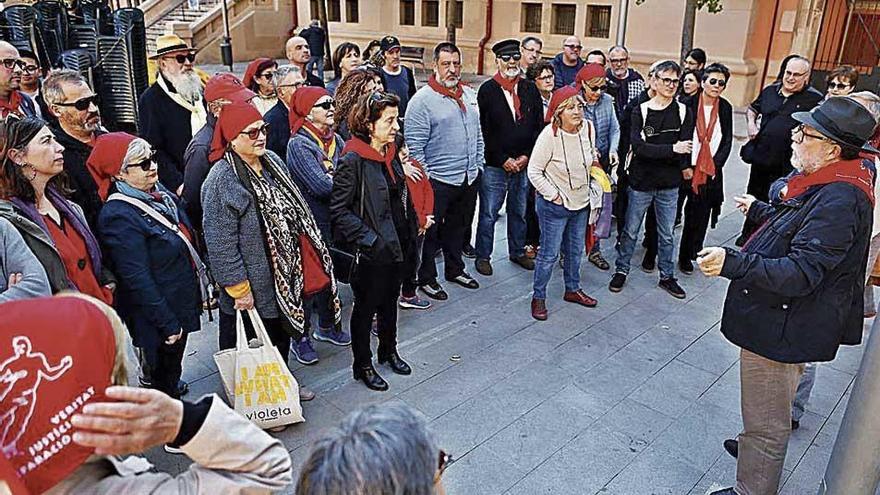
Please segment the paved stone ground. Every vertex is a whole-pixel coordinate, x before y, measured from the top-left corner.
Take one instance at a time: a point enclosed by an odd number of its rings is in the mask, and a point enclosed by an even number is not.
[[[679,276],[689,298],[677,301],[656,287],[657,276],[634,268],[623,293],[613,294],[606,289],[611,272],[601,272],[585,261],[581,269],[584,290],[600,299],[597,309],[586,309],[562,302],[562,277],[557,269],[549,287],[549,321],[537,322],[528,315],[532,275],[506,261],[503,223],[498,229],[494,277],[477,276],[483,288],[473,292],[447,284],[451,297],[425,312],[400,312],[399,349],[415,369],[411,377],[399,377],[380,367],[392,388],[386,393],[371,392],[350,377],[350,350],[317,343],[322,362],[312,367],[293,366],[296,378],[319,393],[316,400],[304,404],[306,422],[279,434],[299,467],[314,436],[358,407],[375,402],[404,402],[426,414],[443,447],[457,458],[443,477],[449,494],[704,494],[712,487],[729,486],[734,479],[735,461],[723,451],[722,441],[740,431],[738,349],[725,341],[718,329],[727,282],[696,274]],[[842,348],[836,360],[820,367],[813,396],[799,429],[793,433],[785,465],[783,495],[814,494],[824,472],[862,354],[862,347]],[[190,396],[223,391],[211,357],[216,348],[216,323],[206,323],[204,330],[190,337],[183,377],[192,384]],[[743,221],[730,200],[716,229],[709,232],[707,245],[731,244]],[[734,152],[726,172],[728,197],[743,190],[748,171]],[[190,461],[155,449],[147,455],[159,468],[177,472],[184,470]],[[604,256],[613,261],[612,241],[603,244]],[[350,291],[344,290],[346,319],[351,308]],[[633,259],[641,261],[641,248]]]

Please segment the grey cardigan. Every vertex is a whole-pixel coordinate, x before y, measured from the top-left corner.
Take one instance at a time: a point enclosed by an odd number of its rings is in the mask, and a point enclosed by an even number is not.
[[[278,318],[281,314],[277,304],[273,277],[262,232],[262,225],[251,194],[239,179],[230,163],[224,158],[215,163],[202,187],[201,194],[203,209],[203,229],[211,271],[217,283],[224,288],[236,285],[244,281],[249,281],[256,308],[262,318]],[[233,299],[222,289],[219,308],[226,314],[234,314]],[[267,150],[265,158],[275,161],[276,168],[285,174],[286,166],[274,152]]]
[[[45,271],[16,228],[5,218],[0,217],[0,303],[21,299],[32,298],[51,295],[49,284]],[[22,280],[17,284],[11,287],[7,286],[10,275],[16,273],[22,275]]]

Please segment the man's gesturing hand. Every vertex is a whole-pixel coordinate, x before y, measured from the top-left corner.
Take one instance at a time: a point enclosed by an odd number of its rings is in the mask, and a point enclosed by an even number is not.
[[[726,256],[726,250],[720,247],[710,247],[701,250],[698,254],[697,262],[700,269],[705,276],[716,276],[720,275]]]
[[[74,415],[71,419],[72,424],[80,430],[74,433],[73,440],[78,444],[95,448],[95,453],[101,455],[121,455],[142,452],[152,447],[173,441],[181,428],[183,416],[183,405],[181,401],[173,399],[161,392],[155,390],[120,386],[113,386],[106,389],[107,397],[120,402],[89,403],[84,406],[81,413]]]

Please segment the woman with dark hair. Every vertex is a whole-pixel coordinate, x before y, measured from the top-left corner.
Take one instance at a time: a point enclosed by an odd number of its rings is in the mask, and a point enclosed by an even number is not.
[[[411,375],[412,369],[399,355],[397,349],[397,303],[406,270],[407,253],[415,248],[419,227],[412,199],[408,193],[404,172],[398,158],[394,142],[399,129],[398,112],[399,98],[391,93],[374,92],[360,97],[348,118],[353,137],[346,145],[334,180],[330,206],[335,240],[348,251],[359,253],[359,261],[351,284],[354,298],[350,327],[354,359],[352,375],[373,390],[387,390],[388,384],[374,369],[370,345],[370,331],[373,315],[377,317],[378,361],[389,365],[393,372],[403,375]]]
[[[826,78],[827,92],[827,96],[845,96],[854,92],[859,79],[859,73],[855,68],[849,65],[842,65],[837,67],[828,74]]]
[[[338,46],[334,52],[332,60],[334,69],[334,78],[327,85],[326,89],[331,95],[335,94],[338,86],[343,78],[344,78],[353,70],[362,65],[362,61],[359,47],[353,43],[347,42],[343,42]]]
[[[235,311],[257,308],[272,341],[284,359],[288,358],[291,335],[299,346],[304,341],[305,316],[304,299],[329,287],[335,324],[340,325],[340,306],[329,251],[305,200],[289,176],[284,161],[266,148],[266,124],[253,106],[246,103],[233,103],[222,108],[214,134],[210,159],[215,162],[202,189],[204,236],[214,278],[221,287],[219,332],[221,350],[236,346]],[[300,387],[301,400],[310,400],[315,394]]]
[[[335,130],[345,142],[352,137],[349,131],[348,117],[353,108],[360,97],[366,94],[370,94],[377,90],[381,90],[381,83],[376,82],[377,78],[381,81],[378,74],[371,69],[362,67],[351,72],[344,80],[340,82],[335,95]]]
[[[43,120],[36,117],[28,117],[22,120],[7,119],[5,156],[3,162],[0,214],[15,225],[46,271],[53,293],[72,289],[99,299],[108,304],[112,303],[115,281],[109,271],[104,269],[98,242],[88,226],[81,208],[64,197],[66,190],[61,181],[64,168],[63,149]]]
[[[702,76],[701,71],[697,70],[685,69],[683,72],[681,77],[680,92],[678,96],[679,101],[686,104],[690,99],[695,97],[699,93]]]
[[[276,104],[278,100],[273,80],[278,67],[276,62],[272,59],[268,58],[257,58],[250,63],[247,67],[242,80],[242,84],[258,96],[250,101],[259,110],[261,115],[265,115]]]
[[[193,245],[193,229],[176,196],[158,182],[157,165],[153,158],[154,151],[145,140],[126,133],[117,132],[99,135],[86,164],[98,187],[98,195],[104,203],[97,220],[102,243],[118,277],[117,308],[130,331],[134,345],[139,349],[148,367],[151,387],[178,399],[182,391],[179,383],[188,334],[200,330],[200,317],[203,300],[207,300],[208,283],[203,264]]]

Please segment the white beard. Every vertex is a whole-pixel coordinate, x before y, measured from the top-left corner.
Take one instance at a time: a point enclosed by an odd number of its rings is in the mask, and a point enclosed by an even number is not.
[[[200,99],[202,90],[201,78],[194,72],[187,72],[173,76],[164,75],[171,83],[178,94],[190,103],[194,103]]]
[[[442,84],[445,88],[450,89],[454,88],[459,84],[460,80],[461,79],[457,78],[453,80],[443,80]]]
[[[518,67],[516,68],[509,68],[504,71],[503,70],[503,75],[507,78],[511,79],[516,77],[520,75],[521,73],[520,69]]]

